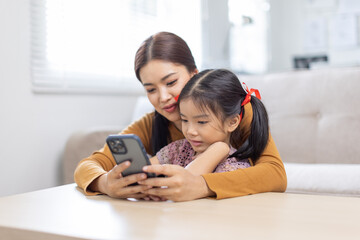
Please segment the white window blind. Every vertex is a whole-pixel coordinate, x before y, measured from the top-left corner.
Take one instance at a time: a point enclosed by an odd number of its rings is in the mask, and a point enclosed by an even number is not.
[[[231,69],[237,73],[250,74],[261,74],[267,72],[268,58],[268,47],[267,49],[268,38],[267,34],[268,30],[268,15],[270,8],[269,0],[240,0],[242,1],[234,0],[228,0],[229,14],[229,21],[231,25],[229,37],[230,41],[230,61]]]
[[[134,71],[134,59],[136,51],[143,40],[155,33],[161,31],[170,31],[182,37],[190,46],[198,65],[201,64],[201,27],[200,0],[100,0],[30,0],[31,15],[31,58],[32,84],[34,92],[87,92],[102,93],[113,92],[127,93],[143,91],[141,86],[136,79]]]

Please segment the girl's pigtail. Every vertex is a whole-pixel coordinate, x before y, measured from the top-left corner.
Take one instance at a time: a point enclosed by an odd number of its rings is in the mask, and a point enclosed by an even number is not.
[[[250,128],[251,128],[248,138],[245,141],[236,152],[231,155],[231,157],[236,157],[239,159],[244,159],[251,158],[254,164],[259,157],[260,157],[264,150],[267,144],[269,136],[269,132],[268,115],[264,105],[258,98],[252,96],[250,102],[252,107],[253,113],[253,117]],[[241,106],[242,117],[244,117],[245,113],[243,106]]]
[[[268,115],[264,105],[258,98],[252,97],[251,102],[252,107],[253,111],[253,119],[251,125],[251,130],[250,134],[248,138],[249,142],[249,146],[252,150],[252,155],[250,158],[255,162],[260,157],[264,150],[268,142],[269,136],[269,132]]]

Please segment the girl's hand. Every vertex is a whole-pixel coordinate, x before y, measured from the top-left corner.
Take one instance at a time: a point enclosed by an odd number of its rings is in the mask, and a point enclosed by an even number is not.
[[[144,194],[158,196],[160,200],[185,201],[192,200],[209,196],[213,196],[216,194],[210,190],[202,176],[196,176],[192,174],[184,168],[177,165],[154,165],[146,166],[142,169],[146,172],[150,172],[154,173],[158,175],[162,174],[168,177],[149,178],[138,182],[142,185],[148,186],[148,188],[142,191]]]
[[[130,162],[127,161],[115,166],[113,169],[97,178],[93,183],[89,186],[91,190],[99,192],[106,194],[111,197],[118,198],[135,198],[140,199],[148,196],[142,192],[148,189],[150,186],[143,185],[139,185],[129,186],[129,185],[145,179],[148,177],[143,173],[130,175],[125,177],[123,177],[121,173],[130,166]]]

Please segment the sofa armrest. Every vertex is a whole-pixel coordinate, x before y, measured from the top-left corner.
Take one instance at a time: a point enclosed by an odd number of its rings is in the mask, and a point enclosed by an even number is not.
[[[106,137],[111,134],[117,134],[122,130],[115,127],[113,128],[103,128],[91,129],[74,132],[67,141],[64,152],[62,164],[62,184],[74,183],[73,177],[75,169],[80,160],[91,155],[95,151],[102,148],[105,143]]]

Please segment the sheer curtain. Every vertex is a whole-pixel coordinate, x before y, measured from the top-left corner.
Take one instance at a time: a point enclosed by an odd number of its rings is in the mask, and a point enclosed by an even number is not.
[[[34,0],[30,2],[31,15],[31,54],[32,84],[34,92],[49,92],[122,93],[142,92],[142,88],[135,78],[133,67],[135,54],[142,41],[154,33],[161,31],[169,31],[179,35],[188,43],[193,53],[198,65],[201,64],[201,27],[200,0],[185,0],[181,1],[171,0]]]

